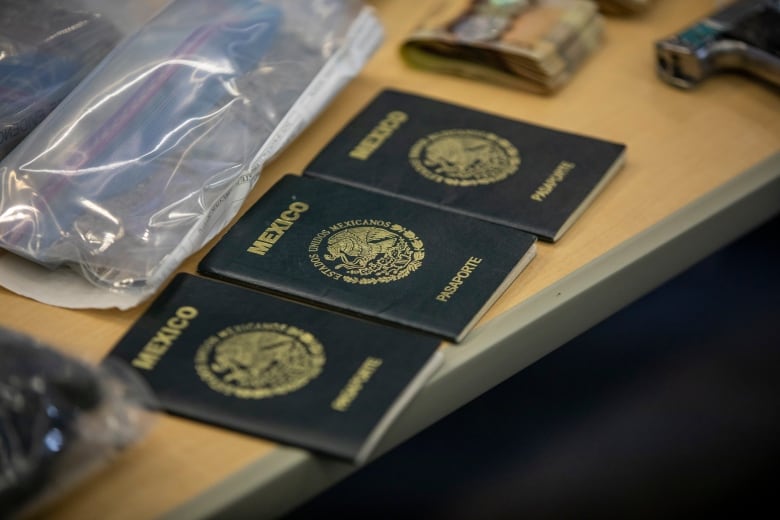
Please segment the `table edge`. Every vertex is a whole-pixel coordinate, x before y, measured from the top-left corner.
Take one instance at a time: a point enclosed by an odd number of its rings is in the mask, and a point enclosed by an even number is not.
[[[444,364],[397,419],[379,444],[375,458],[531,364],[610,315],[780,212],[780,151],[777,151],[744,172],[522,302],[473,331],[462,344],[446,347]],[[216,516],[264,518],[283,515],[359,468],[342,461],[316,455],[301,449],[280,445],[268,454],[166,514],[165,519],[210,518]]]

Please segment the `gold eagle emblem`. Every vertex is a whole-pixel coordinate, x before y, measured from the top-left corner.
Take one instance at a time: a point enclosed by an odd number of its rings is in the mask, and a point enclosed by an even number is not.
[[[303,387],[320,373],[325,362],[324,348],[312,335],[296,327],[278,323],[251,323],[227,328],[208,338],[196,352],[196,372],[212,389],[224,394],[244,398],[259,399],[288,393]]]
[[[422,241],[411,231],[399,225],[387,222],[386,227],[367,225],[345,225],[341,223],[335,226],[338,230],[324,242],[322,260],[328,263],[331,269],[344,275],[340,278],[349,283],[366,284],[387,283],[403,278],[419,268],[425,255]]]
[[[520,163],[520,157],[516,148],[507,140],[493,133],[476,130],[464,129],[460,130],[447,130],[431,134],[417,141],[409,151],[409,161],[417,172],[432,181],[457,186],[469,186],[491,184],[505,179],[517,171]]]

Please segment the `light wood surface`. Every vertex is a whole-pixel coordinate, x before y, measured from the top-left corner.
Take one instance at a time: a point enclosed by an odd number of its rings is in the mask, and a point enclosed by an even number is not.
[[[714,9],[713,0],[657,0],[657,5],[643,16],[623,19],[608,17],[604,43],[560,92],[551,96],[541,96],[464,79],[410,69],[399,60],[398,45],[436,1],[432,0],[371,0],[386,30],[386,41],[361,73],[311,126],[272,163],[266,166],[256,187],[244,207],[251,205],[285,172],[300,172],[333,135],[382,88],[395,87],[551,127],[627,143],[627,161],[624,168],[557,244],[540,244],[538,256],[481,321],[475,333],[490,327],[496,318],[512,309],[727,182],[780,148],[780,89],[737,75],[724,75],[705,81],[697,91],[678,91],[655,78],[653,41],[673,33]],[[110,466],[46,511],[46,518],[155,518],[204,493],[246,467],[262,468],[263,460],[279,451],[277,444],[182,419],[161,415],[147,439],[118,457]],[[127,312],[70,310],[47,306],[0,289],[0,326],[23,332],[90,362],[100,361],[149,303]],[[213,242],[183,264],[181,271],[194,272],[194,267]],[[458,349],[469,349],[468,338]]]

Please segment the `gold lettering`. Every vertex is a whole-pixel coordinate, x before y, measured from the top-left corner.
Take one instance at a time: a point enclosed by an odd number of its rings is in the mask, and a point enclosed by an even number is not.
[[[310,206],[307,203],[298,201],[300,202],[294,202],[290,204],[289,208],[290,210],[299,214],[304,212],[308,210]]]
[[[287,209],[281,212],[280,216],[271,223],[254,241],[250,247],[245,251],[262,256],[269,252],[271,248],[300,217],[300,214],[308,210],[309,206],[307,203],[298,201],[290,204]]]
[[[334,232],[345,228],[357,226],[377,226],[389,228],[391,225],[391,223],[386,221],[375,219],[354,219],[351,220],[340,222],[329,226],[330,230]]]
[[[169,319],[166,323],[167,326],[176,329],[180,330],[186,327],[188,323],[188,321],[177,316]]]
[[[326,236],[330,235],[330,231],[326,230],[321,230],[312,240],[308,248],[309,252],[313,253],[317,252],[322,241]]]
[[[384,119],[375,126],[368,135],[366,135],[356,147],[350,151],[349,157],[360,160],[366,160],[405,122],[409,119],[408,115],[401,111],[392,111],[386,115]]]
[[[345,412],[349,408],[368,381],[382,364],[382,359],[374,357],[368,357],[365,360],[331,404],[331,408],[337,411]]]
[[[309,255],[310,260],[314,266],[316,268],[322,273],[330,278],[337,279],[335,280],[341,279],[343,275],[332,270],[327,265],[323,263],[318,254],[314,253]]]
[[[181,335],[182,331],[188,327],[192,319],[196,318],[198,314],[197,308],[190,306],[183,306],[178,309],[173,317],[169,318],[166,322],[144,346],[137,356],[132,360],[131,364],[136,367],[146,370],[153,370],[161,358],[173,344],[176,339]]]
[[[473,256],[469,258],[455,275],[436,297],[436,301],[447,302],[463,284],[465,281],[476,269],[483,260],[483,259]]]
[[[189,306],[185,306],[178,309],[176,313],[176,316],[183,319],[190,320],[198,316],[198,311],[195,307]]]
[[[142,351],[132,360],[132,365],[139,368],[147,370],[152,370],[157,362],[159,358],[158,356]]]
[[[568,161],[562,161],[548,178],[536,190],[530,197],[533,201],[541,202],[552,193],[552,192],[576,166],[576,164]]]
[[[265,255],[271,248],[272,244],[264,242],[257,240],[247,249],[247,253],[248,252],[259,255]]]
[[[293,211],[289,210],[287,211],[283,211],[280,215],[281,218],[287,221],[294,221],[298,219],[300,215],[300,213]]]
[[[269,228],[261,234],[258,238],[259,241],[264,242],[270,244],[274,244],[278,239],[278,238],[282,236],[284,232],[279,232],[275,233]]]

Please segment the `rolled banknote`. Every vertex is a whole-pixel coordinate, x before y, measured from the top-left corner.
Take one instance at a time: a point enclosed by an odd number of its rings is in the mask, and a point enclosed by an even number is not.
[[[569,80],[572,74],[598,46],[603,32],[603,21],[595,3],[589,0],[459,0],[440,3],[403,42],[401,48],[402,57],[411,65],[430,70],[485,80],[542,93],[548,93],[558,89]]]
[[[637,13],[643,11],[653,3],[653,0],[595,0],[601,12],[612,15],[621,15]]]

